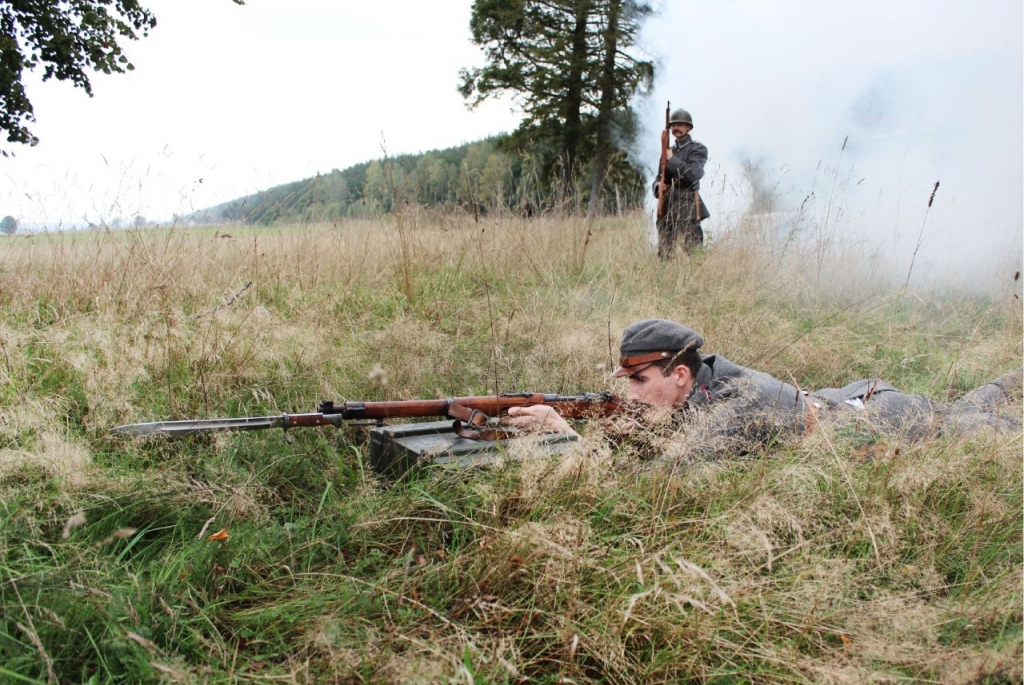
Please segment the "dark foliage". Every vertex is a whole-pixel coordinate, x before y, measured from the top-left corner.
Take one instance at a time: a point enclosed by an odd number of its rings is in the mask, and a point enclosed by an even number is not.
[[[156,26],[156,17],[136,0],[1,0],[0,5],[0,130],[6,132],[8,143],[35,145],[39,140],[27,127],[35,120],[34,111],[23,84],[24,72],[42,68],[42,79],[68,81],[92,95],[90,72],[123,73],[134,68],[121,48],[120,40],[136,40]]]

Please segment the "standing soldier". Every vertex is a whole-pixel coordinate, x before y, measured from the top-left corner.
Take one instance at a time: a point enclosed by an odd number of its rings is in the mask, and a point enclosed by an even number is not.
[[[671,259],[679,239],[686,251],[691,253],[703,244],[703,232],[699,222],[711,216],[699,195],[699,181],[704,175],[704,167],[708,159],[708,150],[704,145],[692,139],[689,134],[693,127],[693,121],[689,111],[678,109],[671,113],[668,124],[669,130],[676,142],[664,152],[666,161],[653,186],[654,194],[658,198],[663,174],[666,192],[663,211],[659,213],[657,224],[659,257],[664,260]]]

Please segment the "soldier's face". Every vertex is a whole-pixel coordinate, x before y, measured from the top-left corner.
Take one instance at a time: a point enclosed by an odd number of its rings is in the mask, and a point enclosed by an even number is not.
[[[686,136],[693,128],[689,124],[681,123],[674,123],[670,125],[670,131],[675,138],[681,138]]]
[[[639,402],[657,408],[666,408],[683,402],[689,394],[692,387],[691,372],[687,367],[681,365],[673,368],[670,374],[666,376],[661,368],[655,366],[651,366],[627,377],[627,389],[626,396],[627,400]]]

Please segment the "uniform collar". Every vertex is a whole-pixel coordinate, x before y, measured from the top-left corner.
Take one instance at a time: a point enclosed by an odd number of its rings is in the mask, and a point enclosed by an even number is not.
[[[711,396],[709,392],[709,387],[714,379],[714,372],[711,366],[705,363],[701,367],[697,374],[692,388],[690,394],[686,400],[686,404],[693,407],[701,407],[711,403]]]
[[[681,138],[676,140],[674,147],[677,149],[684,147],[692,142],[691,134],[687,134],[687,135]]]

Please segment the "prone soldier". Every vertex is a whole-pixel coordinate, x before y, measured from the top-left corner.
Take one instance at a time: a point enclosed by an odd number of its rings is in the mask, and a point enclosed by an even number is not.
[[[612,375],[627,379],[626,399],[646,406],[642,426],[654,426],[673,436],[673,444],[659,456],[691,460],[740,455],[754,450],[780,435],[804,433],[820,424],[868,426],[881,434],[917,439],[987,426],[1005,432],[1021,430],[1021,417],[999,412],[1021,394],[1022,369],[985,384],[951,404],[941,403],[920,395],[905,394],[877,378],[859,380],[840,388],[828,388],[809,393],[762,372],[742,367],[720,356],[699,353],[704,341],[700,334],[680,324],[660,319],[646,319],[629,324],[620,341],[620,366]],[[550,406],[518,407],[509,411],[512,425],[551,432],[575,433],[570,425]],[[642,433],[634,421],[624,432]]]

